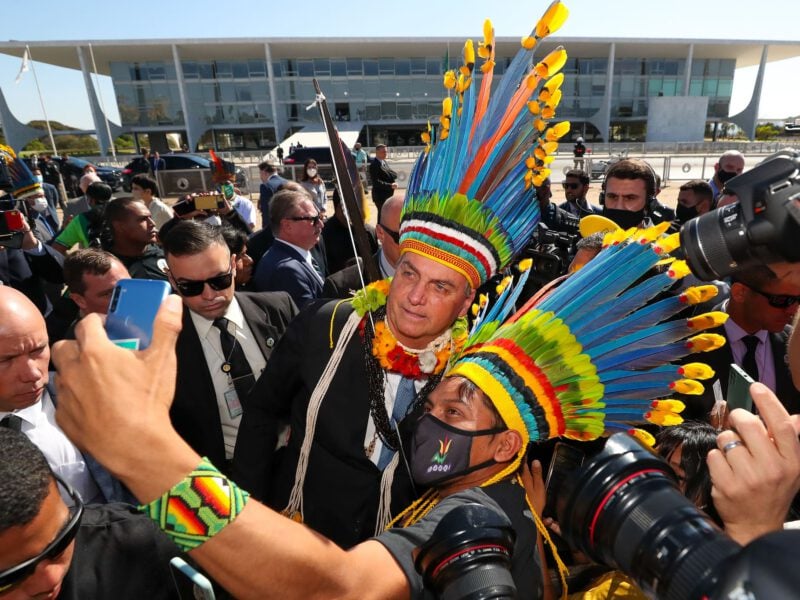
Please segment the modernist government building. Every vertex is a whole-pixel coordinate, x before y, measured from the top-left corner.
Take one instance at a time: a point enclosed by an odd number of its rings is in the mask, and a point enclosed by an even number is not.
[[[222,150],[269,148],[295,132],[319,128],[319,111],[305,109],[316,99],[311,79],[317,78],[340,130],[363,144],[420,145],[419,136],[428,119],[437,119],[441,110],[443,70],[459,66],[464,38],[315,38],[229,39],[29,42],[33,60],[82,71],[97,136],[104,151],[109,147],[109,134],[147,134],[152,147],[165,147],[167,134],[177,134],[192,150],[213,147]],[[542,57],[559,43],[569,52],[558,118],[572,121],[571,139],[581,135],[591,141],[702,141],[706,123],[735,122],[752,138],[755,129],[761,85],[766,63],[800,55],[799,42],[648,39],[557,38],[544,42],[537,56]],[[752,97],[744,112],[730,116],[729,107],[736,68],[759,66]],[[8,141],[18,148],[43,133],[18,122],[0,96],[0,115]],[[498,38],[496,78],[500,77],[519,46],[519,39]],[[98,97],[92,78],[94,72],[111,77],[116,99]],[[25,42],[0,42],[0,53],[22,57]],[[107,122],[102,107],[115,100],[122,123]]]

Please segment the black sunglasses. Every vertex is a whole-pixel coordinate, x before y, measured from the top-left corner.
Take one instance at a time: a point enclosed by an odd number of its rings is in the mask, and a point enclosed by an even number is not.
[[[191,297],[199,295],[203,292],[204,286],[207,283],[213,290],[218,291],[224,290],[230,287],[233,276],[232,269],[227,273],[203,280],[191,280],[175,281],[175,287],[183,297]]]
[[[751,287],[749,289],[766,298],[769,305],[774,308],[783,309],[788,308],[800,302],[800,296],[786,295],[779,295],[769,294]]]
[[[57,476],[53,475],[58,485],[62,487],[75,504],[70,510],[70,515],[66,524],[52,542],[46,546],[44,550],[36,556],[0,573],[0,594],[29,577],[35,570],[38,564],[46,560],[53,560],[62,554],[76,537],[83,514],[84,506],[79,494],[72,489],[69,485]]]
[[[382,224],[379,223],[380,227],[387,233],[394,242],[395,244],[399,244],[400,236],[399,232],[391,230]]]
[[[318,214],[314,216],[292,217],[287,217],[288,220],[295,221],[307,221],[311,222],[312,226],[316,226],[320,222],[322,221],[322,215]]]
[[[578,189],[581,185],[577,183],[571,183],[563,182],[562,185],[564,189]]]

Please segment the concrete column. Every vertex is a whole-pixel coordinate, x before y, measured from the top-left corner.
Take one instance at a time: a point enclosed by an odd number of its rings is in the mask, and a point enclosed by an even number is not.
[[[278,119],[278,114],[275,89],[274,80],[274,72],[272,64],[271,52],[269,43],[265,43],[265,57],[267,70],[269,93],[270,91],[270,102],[271,106],[275,139],[277,144],[281,143],[282,137],[280,130],[280,125]]]
[[[689,96],[692,67],[694,49],[694,45],[693,43],[689,45],[687,56],[685,68],[684,83],[683,96]]]
[[[768,54],[768,45],[764,45],[757,75],[751,98],[745,109],[736,115],[730,117],[730,120],[741,127],[750,140],[754,140],[758,116],[758,112]]]
[[[589,120],[598,130],[604,142],[609,143],[611,103],[612,99],[615,54],[616,44],[612,42],[610,45],[609,50],[605,90],[600,109]]]
[[[178,49],[176,44],[172,44],[171,47],[175,71],[178,85],[179,97],[183,114],[184,125],[186,132],[186,136],[190,151],[194,151],[198,141],[198,135],[193,124],[193,116],[189,112],[186,92],[185,87],[185,81]]]
[[[83,48],[82,46],[76,46],[76,49],[88,97],[96,135],[102,156],[107,157],[113,141],[109,138],[106,117],[103,113],[98,101],[97,94],[91,76],[91,72],[88,67]]]

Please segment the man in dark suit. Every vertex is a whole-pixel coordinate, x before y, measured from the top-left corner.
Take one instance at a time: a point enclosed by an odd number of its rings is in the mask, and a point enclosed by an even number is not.
[[[386,159],[388,152],[387,145],[381,144],[376,147],[375,156],[369,165],[369,173],[372,184],[372,199],[379,211],[386,200],[392,196],[397,188],[397,173],[388,166]]]
[[[262,217],[262,227],[266,229],[269,218],[269,206],[272,196],[281,189],[288,181],[278,173],[279,167],[269,162],[265,161],[258,165],[261,182],[259,190],[259,202],[258,207]]]
[[[328,263],[328,269],[330,273],[336,273],[354,262],[353,244],[351,240],[351,231],[352,227],[345,216],[338,190],[333,193],[334,216],[326,221],[322,233],[321,238],[324,245]],[[370,248],[369,255],[374,255],[378,250],[378,244],[375,227],[365,222],[364,226]],[[350,215],[351,219],[363,219],[361,213],[355,216]],[[359,254],[360,259],[365,258]]]
[[[374,257],[383,278],[392,277],[400,254],[399,243],[399,231],[403,200],[402,195],[396,195],[385,202],[380,212],[379,220],[375,231],[380,244],[380,248]],[[362,279],[359,273],[360,267],[356,263],[327,277],[323,286],[322,298],[350,298],[354,292],[362,288]]]
[[[157,151],[150,154],[149,161],[153,178],[157,178],[157,172],[166,169],[166,163],[165,159],[161,158]]]
[[[195,450],[223,467],[231,461],[242,413],[247,410],[246,398],[270,357],[272,350],[297,310],[290,297],[283,293],[234,293],[236,256],[231,254],[219,227],[194,221],[184,221],[174,226],[164,240],[170,282],[184,300],[183,328],[176,343],[178,360],[176,391],[170,414],[175,429]]]
[[[270,205],[270,226],[276,240],[259,262],[254,275],[254,288],[258,291],[287,291],[297,306],[301,308],[310,301],[321,296],[324,272],[310,251],[318,243],[323,226],[319,211],[306,193],[288,189],[278,192],[272,199]]]
[[[726,399],[731,362],[741,366],[753,379],[762,383],[773,390],[790,413],[800,413],[800,390],[793,385],[788,366],[786,345],[790,329],[789,324],[797,310],[800,299],[800,284],[786,279],[780,279],[767,267],[759,267],[736,274],[730,288],[730,298],[716,308],[728,313],[729,318],[723,326],[710,332],[725,336],[727,342],[723,347],[698,357],[698,361],[708,364],[715,372],[715,376],[705,384],[705,392],[700,396],[690,396],[686,398],[687,406],[686,416],[693,418],[707,418],[717,396]]]

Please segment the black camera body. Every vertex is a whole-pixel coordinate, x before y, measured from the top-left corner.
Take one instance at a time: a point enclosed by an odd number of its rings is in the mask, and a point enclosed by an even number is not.
[[[701,511],[678,490],[674,473],[667,463],[626,434],[620,432],[608,438],[604,448],[564,480],[556,495],[558,520],[564,538],[595,561],[620,570],[631,577],[649,596],[662,600],[690,600],[704,598],[761,600],[796,597],[800,584],[796,548],[800,540],[800,532],[779,532],[762,537],[743,548],[729,538]]]
[[[681,245],[692,272],[699,278],[705,280],[720,279],[746,268],[778,262],[800,262],[800,151],[784,150],[773,155],[752,169],[730,180],[725,187],[739,198],[738,202],[707,213],[685,223],[680,232]]]

